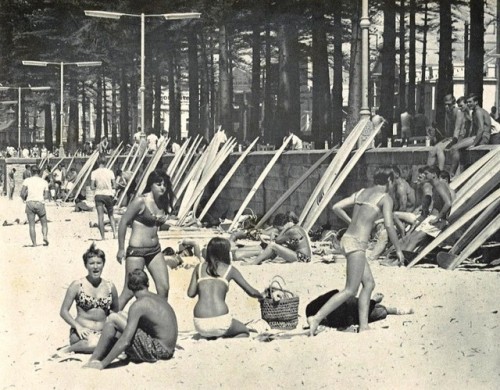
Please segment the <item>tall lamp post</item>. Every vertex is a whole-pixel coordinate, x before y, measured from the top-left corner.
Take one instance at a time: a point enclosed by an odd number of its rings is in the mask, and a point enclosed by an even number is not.
[[[103,62],[99,61],[75,62],[56,62],[38,61],[34,61],[22,60],[23,65],[45,67],[49,65],[54,65],[60,67],[60,133],[59,156],[63,158],[65,154],[63,144],[64,113],[64,92],[64,65],[75,65],[81,67],[101,66]]]
[[[144,63],[145,59],[145,18],[158,17],[168,20],[193,19],[200,18],[201,14],[199,13],[178,13],[156,14],[135,14],[101,11],[85,10],[85,15],[92,17],[115,19],[115,20],[119,19],[123,16],[134,17],[139,17],[141,20],[141,48],[140,91],[141,117],[141,136],[145,136],[145,117],[144,113],[145,109],[145,92],[144,73],[145,67]]]
[[[47,86],[39,87],[35,87],[27,86],[29,87],[24,87],[16,86],[18,87],[11,86],[3,87],[5,86],[0,86],[0,91],[12,90],[17,89],[18,91],[18,153],[20,153],[21,147],[21,121],[22,117],[21,112],[22,114],[21,105],[21,100],[22,90],[40,91],[44,91],[52,89],[51,88]]]

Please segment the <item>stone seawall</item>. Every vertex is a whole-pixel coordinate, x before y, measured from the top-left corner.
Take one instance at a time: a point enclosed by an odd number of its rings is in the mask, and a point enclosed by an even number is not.
[[[400,168],[404,177],[411,181],[415,179],[418,168],[426,164],[429,147],[409,147],[407,148],[379,148],[367,151],[349,175],[333,200],[334,201],[372,183],[373,174],[378,167],[395,165]],[[325,150],[309,150],[305,151],[287,151],[282,155],[255,194],[248,207],[258,214],[262,214],[273,205],[280,196],[313,164],[324,154]],[[273,156],[275,152],[271,151],[255,151],[248,156],[224,189],[212,207],[210,214],[217,218],[224,214],[230,219],[238,209],[263,170]],[[331,156],[312,174],[303,183],[281,207],[278,212],[291,210],[300,215],[301,209],[334,156]],[[25,164],[38,164],[40,159],[25,159],[11,158],[9,159],[0,159],[0,170],[3,179],[2,186],[4,195],[7,191],[7,187],[5,177],[12,167],[16,167],[15,182],[16,180],[15,196],[19,196]],[[204,196],[208,198],[237,159],[241,153],[232,153],[206,188]],[[495,146],[481,146],[464,152],[464,164],[472,164]],[[88,158],[83,157],[76,157],[72,165],[79,170]],[[158,165],[165,168],[174,156],[167,153]],[[330,219],[330,213],[328,209],[322,216],[319,222],[323,223]],[[115,169],[121,167],[126,156],[120,156],[116,162]],[[49,162],[54,165],[60,160],[55,158]],[[66,158],[64,162],[67,167],[71,158]],[[149,158],[145,159],[143,166],[147,164]]]

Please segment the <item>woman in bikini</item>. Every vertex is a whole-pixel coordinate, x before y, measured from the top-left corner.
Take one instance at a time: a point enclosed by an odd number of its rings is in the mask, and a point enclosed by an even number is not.
[[[194,325],[196,330],[201,336],[206,338],[229,337],[245,337],[249,336],[249,331],[245,325],[239,321],[232,318],[225,300],[229,287],[229,283],[232,279],[251,297],[263,299],[263,295],[248,283],[237,269],[231,265],[230,243],[227,239],[216,237],[209,241],[206,251],[206,262],[200,264],[195,267],[187,293],[192,299],[198,295],[198,301],[194,308]]]
[[[71,326],[70,333],[70,346],[65,348],[60,352],[92,353],[98,341],[107,317],[111,311],[118,312],[118,297],[117,290],[114,284],[101,278],[102,273],[105,262],[105,255],[103,251],[96,248],[94,242],[89,249],[84,253],[83,258],[84,264],[89,274],[85,277],[74,281],[68,288],[60,310],[60,316]],[[77,314],[74,319],[69,311],[74,301],[76,304]]]
[[[144,194],[136,197],[131,201],[121,219],[118,230],[118,240],[119,248],[116,259],[121,263],[125,257],[125,279],[124,286],[119,298],[119,307],[121,311],[133,296],[133,292],[127,288],[128,274],[135,269],[142,269],[146,266],[154,281],[158,295],[168,298],[169,284],[168,269],[159,243],[158,228],[166,222],[168,213],[172,210],[174,196],[169,176],[160,170],[155,170],[148,177]],[[132,229],[127,250],[124,245],[127,228],[130,224]]]
[[[373,276],[366,258],[366,252],[370,235],[375,221],[382,214],[389,237],[395,248],[399,262],[403,264],[404,258],[399,243],[393,220],[393,201],[389,194],[394,184],[394,175],[391,169],[383,169],[374,174],[374,185],[368,189],[363,189],[347,198],[340,201],[333,206],[333,212],[350,225],[341,240],[341,248],[347,259],[347,278],[344,290],[330,298],[315,315],[307,318],[310,329],[310,335],[315,335],[318,326],[326,316],[348,300],[356,295],[361,283],[362,287],[360,292],[358,309],[359,315],[359,331],[368,330],[368,314],[371,294],[375,286]],[[354,207],[351,219],[344,209],[352,206]]]

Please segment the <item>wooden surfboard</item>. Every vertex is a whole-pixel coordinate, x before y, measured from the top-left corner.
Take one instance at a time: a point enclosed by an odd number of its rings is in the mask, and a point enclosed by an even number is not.
[[[85,173],[82,178],[78,187],[75,193],[75,196],[79,196],[78,195],[83,187],[86,183],[87,180],[93,169],[93,168],[99,157],[99,153],[95,154],[97,155],[92,156],[91,161]]]
[[[170,140],[171,139],[164,139],[162,143],[158,147],[154,154],[151,158],[146,168],[139,179],[139,186],[137,187],[136,196],[141,195],[143,192],[147,183],[147,180],[151,172],[155,170]]]
[[[410,268],[421,260],[427,255],[434,249],[436,248],[460,228],[470,221],[475,217],[483,210],[500,197],[500,189],[499,188],[464,214],[460,217],[446,229],[443,231],[430,243],[408,264],[408,268]]]
[[[135,178],[144,160],[147,155],[147,149],[145,149],[140,158],[134,169],[130,178],[121,195],[119,201],[118,199],[117,207],[121,207],[121,205],[127,192]]]
[[[320,202],[324,194],[329,188],[342,168],[350,153],[357,143],[357,141],[368,121],[369,120],[361,120],[353,129],[341,146],[335,156],[318,183],[308,200],[299,218],[299,225],[302,226],[307,217],[308,214],[313,212],[316,207]]]
[[[474,163],[468,168],[460,174],[452,179],[450,184],[450,188],[456,191],[461,186],[482,167],[492,158],[500,152],[500,148],[496,148],[486,154]]]
[[[241,155],[225,176],[207,202],[204,208],[198,217],[201,221],[202,220],[219,195],[230,180],[238,168],[257,143],[259,137],[257,137],[247,148]]]
[[[181,159],[184,154],[187,147],[191,139],[192,138],[187,138],[181,146],[179,150],[175,153],[173,158],[170,163],[167,169],[167,174],[171,179],[172,180],[173,179],[173,175]]]
[[[371,145],[376,136],[384,124],[382,123],[372,131],[370,135],[366,138],[347,164],[341,171],[331,186],[324,195],[320,203],[308,216],[304,222],[303,227],[308,232],[320,216],[324,209],[325,209],[344,181],[366,151]]]
[[[205,150],[199,156],[194,155],[194,161],[190,167],[188,172],[185,176],[180,184],[174,188],[174,192],[176,195],[176,199],[174,200],[174,204],[181,200],[185,190],[192,179],[195,175],[201,174],[202,165],[206,158]]]
[[[128,163],[133,152],[134,152],[134,149],[135,148],[131,147],[127,155],[127,156],[122,164],[121,168],[122,172],[125,171],[128,166]]]
[[[109,168],[113,166],[116,159],[119,155],[120,154],[123,142],[122,140],[113,152],[110,157],[107,164],[106,163],[106,168],[110,169],[112,168]]]
[[[72,194],[78,184],[87,171],[87,170],[92,168],[99,154],[97,150],[96,149],[89,157],[78,173],[74,181],[74,185],[72,189],[72,190],[69,191],[64,200],[66,202],[71,194]]]
[[[178,188],[181,181],[187,169],[192,162],[195,157],[198,148],[201,142],[202,138],[200,137],[194,141],[188,149],[183,159],[173,177],[172,181],[173,189]]]
[[[321,164],[337,150],[336,148],[332,148],[324,154],[293,184],[276,202],[266,213],[259,221],[255,227],[257,230],[264,225],[264,224],[276,211],[295,191]]]
[[[241,205],[234,218],[228,230],[229,231],[233,230],[238,222],[238,220],[241,216],[244,210],[257,191],[260,186],[273,167],[288,145],[293,135],[289,135],[285,140],[282,145],[274,155],[265,168]]]
[[[453,270],[478,249],[494,234],[500,229],[500,214],[497,214],[495,218],[462,250],[459,255],[455,255],[451,254],[451,257],[448,258],[446,262],[442,261],[441,260],[442,264],[437,263],[442,267],[446,269]]]

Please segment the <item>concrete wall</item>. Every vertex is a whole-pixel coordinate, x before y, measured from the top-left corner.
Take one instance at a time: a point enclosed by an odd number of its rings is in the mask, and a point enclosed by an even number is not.
[[[411,181],[415,179],[418,168],[426,164],[429,148],[423,147],[409,147],[407,148],[379,148],[366,152],[355,168],[349,175],[332,201],[339,199],[361,188],[371,185],[374,172],[378,167],[390,165],[397,165],[401,170],[404,177]],[[282,155],[267,177],[257,191],[248,206],[257,214],[262,214],[273,205],[280,196],[313,164],[322,156],[325,150],[309,150],[307,151],[288,151]],[[211,209],[210,214],[217,218],[224,214],[230,219],[236,212],[266,166],[276,152],[270,151],[259,151],[252,153],[248,156],[224,189]],[[331,156],[299,187],[277,212],[292,210],[299,216],[302,209],[316,185],[334,156]],[[11,158],[0,160],[0,169],[4,176],[13,167],[17,168],[15,197],[19,194],[25,164],[39,163],[39,160]],[[208,198],[237,159],[241,153],[233,153],[220,169],[218,173],[205,189],[204,197]],[[473,163],[495,146],[481,146],[464,152],[464,162],[468,164]],[[86,158],[75,158],[73,164],[78,170],[85,163]],[[173,156],[168,154],[162,158],[159,167],[167,166]],[[332,218],[328,209],[322,216],[319,222],[324,223]],[[121,167],[125,157],[120,157],[116,163],[115,168]],[[50,164],[54,165],[59,159],[53,159]],[[70,157],[64,162],[68,166]],[[4,194],[8,190],[4,183]]]

